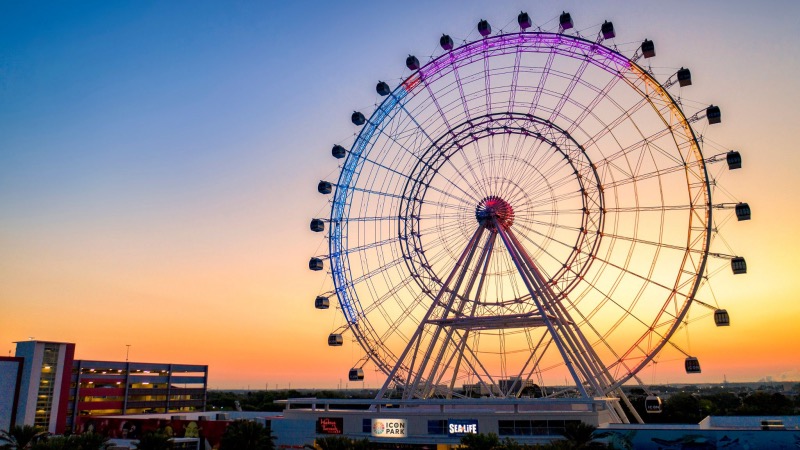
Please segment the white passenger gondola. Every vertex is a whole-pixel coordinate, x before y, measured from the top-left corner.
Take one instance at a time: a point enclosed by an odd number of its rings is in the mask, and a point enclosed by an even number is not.
[[[315,232],[323,232],[325,228],[324,221],[321,219],[316,218],[311,221],[310,225],[310,229]]]
[[[322,296],[317,296],[315,299],[315,308],[318,309],[328,309],[330,305],[330,302],[328,297]]]
[[[735,211],[738,221],[751,220],[751,211],[748,203],[739,202],[735,207]]]
[[[691,73],[689,69],[683,67],[677,71],[677,79],[680,87],[688,86],[692,84]]]
[[[343,336],[340,334],[335,333],[331,333],[328,337],[328,345],[331,346],[342,346],[343,344]]]
[[[747,267],[746,262],[744,257],[734,257],[731,261],[731,267],[734,274],[745,274],[747,271]]]
[[[332,185],[330,182],[324,181],[320,181],[318,185],[318,192],[322,194],[330,194],[332,191]]]
[[[685,360],[685,370],[687,374],[697,373],[701,373],[701,370],[699,360],[695,357],[687,357]]]
[[[389,86],[386,82],[380,81],[376,86],[376,90],[378,94],[382,96],[386,96],[390,94],[391,90]]]
[[[717,309],[714,313],[714,318],[716,326],[730,326],[730,320],[728,312],[724,309]]]
[[[313,271],[319,271],[323,270],[324,266],[322,259],[314,257],[310,259],[309,264],[309,269]]]
[[[349,375],[348,377],[350,381],[360,381],[364,379],[364,373],[362,368],[353,368],[349,370]]]
[[[659,396],[653,395],[648,395],[645,400],[645,409],[647,413],[662,413],[662,401]]]
[[[726,156],[726,161],[728,165],[729,170],[741,169],[742,165],[742,157],[738,151],[729,151]]]

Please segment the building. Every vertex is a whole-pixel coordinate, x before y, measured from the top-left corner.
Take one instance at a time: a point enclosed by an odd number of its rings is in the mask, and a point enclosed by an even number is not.
[[[12,425],[16,423],[16,414],[19,401],[20,392],[18,388],[21,382],[24,359],[16,357],[0,357],[0,430],[9,430]]]
[[[32,340],[16,342],[16,357],[0,359],[0,420],[4,430],[14,425],[38,425],[56,435],[69,431],[79,432],[83,423],[93,416],[108,415],[126,415],[148,413],[178,413],[205,410],[208,373],[208,365],[74,360],[75,344]]]
[[[32,340],[16,342],[16,357],[21,360],[21,371],[14,386],[14,395],[9,398],[4,397],[0,402],[0,409],[14,418],[9,421],[9,426],[25,424],[39,426],[53,433],[62,433],[65,429],[70,388],[69,379],[74,357],[75,345],[70,343],[38,341]],[[2,379],[7,380],[14,376],[14,366],[6,364],[0,367],[3,372]]]
[[[85,418],[92,416],[125,415],[151,413],[179,413],[205,410],[208,372],[207,366],[196,365],[78,360],[73,363],[70,380],[70,399],[67,409],[67,429],[78,431]]]

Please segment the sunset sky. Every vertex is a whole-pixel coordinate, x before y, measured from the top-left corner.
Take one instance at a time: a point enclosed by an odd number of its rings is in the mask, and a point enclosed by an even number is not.
[[[738,1],[470,1],[233,2],[191,1],[0,2],[0,355],[14,354],[14,341],[29,339],[75,342],[77,359],[124,360],[128,344],[132,361],[209,364],[210,388],[336,387],[362,352],[353,342],[334,349],[326,345],[327,334],[344,320],[336,310],[314,310],[313,297],[330,288],[330,276],[307,270],[308,257],[327,252],[324,237],[308,230],[309,219],[329,216],[329,199],[316,193],[316,182],[338,176],[337,161],[329,155],[332,144],[351,145],[356,131],[348,119],[354,109],[370,114],[379,100],[373,86],[381,79],[395,87],[408,72],[403,60],[413,53],[424,63],[439,52],[438,39],[444,31],[462,39],[472,34],[477,21],[487,19],[495,29],[516,29],[516,14],[525,9],[537,23],[549,22],[564,10],[571,12],[577,28],[596,32],[603,20],[613,20],[619,44],[652,39],[657,47],[654,69],[689,67],[694,78],[688,101],[720,105],[724,122],[706,130],[705,121],[699,127],[718,148],[740,150],[744,160],[742,171],[711,171],[726,192],[725,201],[747,201],[753,210],[753,221],[726,223],[721,233],[732,251],[747,258],[748,274],[734,277],[727,270],[712,281],[716,301],[730,312],[732,327],[716,328],[710,320],[696,322],[680,337],[703,362],[703,374],[688,376],[680,360],[665,360],[641,373],[644,382],[671,383],[800,379],[800,147],[796,136],[800,122],[800,2],[792,0]],[[383,379],[369,367],[364,385],[377,387]]]

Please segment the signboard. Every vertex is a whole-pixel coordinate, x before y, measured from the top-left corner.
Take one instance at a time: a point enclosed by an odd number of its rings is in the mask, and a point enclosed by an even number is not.
[[[406,419],[373,419],[372,422],[371,434],[373,437],[390,438],[403,438],[407,437]]]
[[[330,418],[326,417],[319,417],[316,422],[316,433],[319,434],[340,435],[343,434],[343,418],[339,417]]]
[[[469,434],[478,434],[478,420],[470,419],[448,419],[448,436],[453,437],[463,436]]]

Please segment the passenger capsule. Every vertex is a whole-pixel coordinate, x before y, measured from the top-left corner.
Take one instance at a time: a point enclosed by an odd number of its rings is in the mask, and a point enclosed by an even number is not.
[[[726,156],[726,160],[730,171],[731,170],[740,169],[742,166],[742,157],[738,151],[729,151]]]
[[[447,34],[443,34],[439,42],[443,50],[447,50],[448,51],[453,49],[454,45],[453,39],[448,35]]]
[[[612,22],[604,21],[604,22],[601,26],[601,32],[602,34],[604,39],[611,39],[615,37],[616,36],[613,24]]]
[[[688,86],[692,84],[691,73],[689,69],[683,67],[677,71],[677,79],[680,87]]]
[[[734,274],[745,274],[747,271],[747,267],[746,263],[745,258],[741,257],[734,257],[731,261],[731,267]]]
[[[687,374],[696,373],[701,373],[700,363],[696,357],[687,357],[685,360],[685,370]]]
[[[645,38],[641,46],[642,55],[646,58],[650,58],[656,55],[655,51],[654,42]]]
[[[645,408],[647,413],[662,413],[662,402],[659,396],[653,395],[648,395],[645,400]]]
[[[320,181],[318,185],[318,192],[322,194],[330,194],[332,191],[332,185],[330,182],[324,181]]]
[[[338,144],[333,146],[331,153],[335,158],[340,159],[344,158],[346,156],[346,152],[345,148]]]
[[[414,56],[413,55],[409,55],[406,60],[406,66],[411,70],[418,70],[420,67],[420,63],[418,59]]]
[[[330,302],[328,297],[322,296],[317,296],[315,299],[315,308],[318,309],[328,309],[330,305]]]
[[[520,12],[517,19],[519,25],[522,30],[526,30],[532,26],[532,22],[528,13],[524,12]]]
[[[356,111],[355,110],[351,116],[351,120],[354,125],[361,126],[366,122],[366,118],[365,117],[361,112]]]
[[[572,19],[570,13],[564,12],[561,13],[559,20],[560,26],[562,30],[565,30],[570,29],[574,27],[574,24]]]
[[[386,96],[390,94],[391,90],[388,84],[382,81],[376,85],[376,90],[378,94],[382,96]]]
[[[328,345],[331,346],[342,346],[343,344],[343,338],[341,334],[337,334],[333,333],[329,335],[328,340]]]
[[[325,225],[323,220],[315,218],[311,221],[310,225],[310,229],[315,232],[323,232],[325,229]]]
[[[728,312],[724,309],[717,309],[714,313],[714,318],[716,326],[730,326],[730,320]]]
[[[352,368],[349,372],[349,380],[352,381],[362,381],[364,378],[364,373],[362,368]]]
[[[313,271],[319,271],[323,270],[324,267],[322,259],[314,257],[312,257],[309,262],[309,269]]]
[[[735,206],[735,211],[738,221],[751,220],[751,211],[749,205],[746,203],[740,202]]]
[[[709,124],[716,124],[721,122],[721,112],[719,106],[710,105],[706,110],[706,116]]]
[[[489,35],[492,31],[491,26],[488,21],[484,20],[481,20],[478,24],[478,30],[481,35],[485,37]]]

